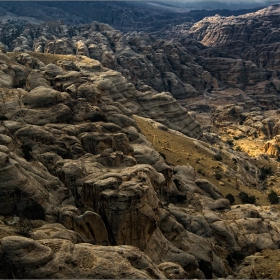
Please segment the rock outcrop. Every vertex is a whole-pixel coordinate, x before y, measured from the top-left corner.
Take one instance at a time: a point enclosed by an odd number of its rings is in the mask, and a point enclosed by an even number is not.
[[[255,260],[254,253],[264,250],[277,250],[280,244],[279,207],[247,204],[233,205],[224,195],[234,190],[236,199],[240,202],[239,188],[262,192],[278,179],[276,163],[264,155],[254,159],[234,147],[234,142],[245,138],[265,141],[264,152],[279,159],[279,75],[276,62],[272,65],[270,59],[263,63],[236,53],[226,56],[222,46],[230,46],[235,39],[234,35],[228,39],[223,35],[222,41],[210,44],[203,32],[213,31],[221,18],[216,16],[193,26],[187,33],[211,48],[189,38],[159,40],[147,34],[134,32],[123,34],[107,25],[95,22],[81,26],[68,26],[61,23],[19,26],[12,22],[2,22],[0,28],[19,31],[13,39],[3,43],[4,52],[13,49],[14,53],[0,53],[0,222],[1,254],[0,277],[25,278],[146,278],[161,279],[242,277],[253,271],[253,267],[236,269],[241,260]],[[235,27],[245,32],[244,22],[254,25],[252,18],[271,19],[271,27],[277,21],[278,5],[253,14],[230,18]],[[181,156],[170,163],[166,155],[172,154],[171,143],[175,134],[184,143],[188,143],[187,166],[180,164]],[[153,139],[162,148],[157,151],[142,132],[139,119],[144,130],[148,124],[154,128],[145,135],[152,141],[156,129],[169,135],[168,141]],[[236,44],[235,49],[244,46],[252,55],[257,48],[256,34],[252,34],[249,41]],[[271,43],[277,45],[277,30]],[[188,112],[177,100],[193,112]],[[264,34],[263,40],[270,39]]]
[[[252,45],[269,44],[280,41],[279,32],[277,29],[279,21],[279,4],[275,4],[254,13],[251,13],[239,16],[224,17],[217,15],[213,17],[208,17],[193,25],[190,31],[190,35],[197,40],[208,46],[219,46],[234,41],[240,41],[248,43]]]
[[[136,126],[133,114],[139,114],[162,122],[156,126],[173,134],[174,129],[197,138],[202,137],[202,129],[193,119],[175,100],[169,93],[156,93],[150,89],[140,92],[119,73],[102,67],[99,63],[84,56],[78,57],[55,55],[51,58],[59,58],[56,64],[44,65],[29,53],[29,61],[37,61],[37,65],[21,66],[24,72],[34,73],[43,79],[36,79],[31,75],[25,76],[25,88],[1,88],[1,111],[2,117],[0,135],[1,192],[0,213],[8,225],[6,231],[11,231],[16,225],[17,231],[2,239],[3,253],[9,265],[6,271],[10,276],[31,278],[44,277],[72,277],[76,275],[84,278],[109,277],[138,278],[193,277],[198,278],[225,277],[232,273],[230,260],[236,261],[236,253],[250,247],[249,253],[268,248],[277,248],[279,241],[279,234],[277,225],[272,235],[270,228],[277,223],[278,211],[270,219],[263,208],[250,206],[231,208],[228,200],[224,198],[218,187],[206,180],[198,178],[194,170],[188,166],[175,167],[169,166]],[[115,262],[119,262],[112,271],[105,268]],[[194,139],[198,145],[209,150],[203,143]],[[29,86],[33,81],[39,84],[34,88]],[[35,226],[39,219],[45,223]],[[248,182],[253,182],[249,171]],[[238,166],[244,164],[241,158]],[[262,231],[256,231],[261,225]],[[233,219],[234,214],[240,218]],[[20,65],[14,60],[14,65]],[[264,222],[260,217],[266,217]],[[24,235],[29,238],[16,236]]]
[[[57,255],[53,250],[54,246],[61,248],[74,248],[73,242],[85,242],[97,245],[132,245],[138,248],[131,251],[137,254],[135,250],[142,250],[150,257],[155,270],[149,277],[161,278],[165,276],[154,266],[164,262],[171,262],[182,267],[182,274],[203,276],[195,256],[176,248],[164,235],[157,225],[162,207],[159,195],[168,200],[170,194],[176,197],[177,188],[172,181],[172,170],[139,131],[132,117],[132,113],[140,113],[146,116],[158,118],[167,126],[176,127],[181,125],[182,131],[197,137],[203,136],[200,127],[186,111],[176,103],[173,97],[167,93],[156,94],[152,91],[139,92],[118,73],[101,67],[99,63],[82,56],[76,60],[61,60],[56,63],[62,67],[51,64],[46,66],[39,62],[39,67],[34,71],[28,67],[38,67],[33,64],[25,66],[30,72],[25,81],[25,89],[17,88],[2,88],[1,114],[5,117],[1,124],[1,203],[1,215],[7,217],[13,215],[21,216],[30,220],[44,220],[50,223],[59,222],[72,232],[62,234],[63,228],[46,225],[32,233],[29,227],[20,225],[19,231],[36,240],[13,237],[3,240],[4,251],[11,266],[9,272],[26,277],[37,278],[39,271],[45,276],[69,277],[77,273],[83,277],[96,277],[100,271],[96,267],[90,275],[65,267],[65,275],[58,269],[49,270],[53,261],[57,262],[65,252]],[[77,249],[94,255],[94,247],[100,255],[103,248],[78,245]],[[165,246],[166,254],[155,249],[155,240]],[[25,251],[26,245],[33,252],[29,259]],[[109,256],[115,250],[104,247]],[[145,275],[135,270],[135,278]],[[40,254],[40,259],[32,257],[34,252]],[[73,65],[68,70],[63,70],[64,65]],[[174,121],[181,115],[182,121]],[[51,235],[54,241],[46,241]],[[117,269],[110,277],[116,277]],[[131,274],[127,266],[127,277]],[[77,264],[77,269],[84,266]],[[64,240],[68,235],[70,240]],[[175,107],[177,112],[173,113]],[[38,266],[42,267],[37,271]]]
[[[158,40],[147,34],[135,32],[124,34],[105,24],[94,22],[89,25],[85,25],[80,27],[63,25],[59,23],[53,24],[43,24],[35,26],[26,24],[23,29],[19,30],[20,35],[14,39],[13,43],[9,42],[9,51],[33,51],[55,54],[71,54],[84,55],[100,61],[102,65],[109,68],[120,72],[140,90],[144,89],[147,85],[158,91],[170,91],[175,98],[182,99],[193,96],[197,96],[203,91],[205,87],[217,87],[217,81],[206,71],[195,62],[186,49],[180,42],[171,40],[167,41]],[[2,22],[1,26],[6,29],[12,32],[13,28],[17,28],[17,24]],[[22,55],[21,60],[25,60],[29,65],[35,62],[28,61],[27,55]],[[35,79],[42,83],[40,76]],[[34,76],[35,72],[33,71],[30,78]]]

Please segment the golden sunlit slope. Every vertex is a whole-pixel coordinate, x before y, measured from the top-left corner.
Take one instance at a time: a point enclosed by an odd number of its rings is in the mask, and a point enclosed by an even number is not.
[[[250,195],[255,195],[257,205],[266,205],[270,204],[267,198],[267,195],[271,188],[269,185],[267,191],[261,191],[255,188],[238,184],[235,178],[228,176],[226,172],[223,172],[225,165],[233,169],[234,169],[236,164],[227,156],[224,153],[221,160],[211,145],[173,132],[161,129],[151,120],[137,116],[133,116],[142,132],[153,145],[156,150],[162,154],[164,154],[167,162],[175,166],[178,165],[190,165],[198,172],[200,177],[208,180],[212,183],[219,187],[224,196],[230,193],[234,195],[236,203],[241,203],[240,199],[236,196],[242,191],[246,192]],[[275,173],[277,164],[270,161],[258,160],[252,158],[252,162],[258,167],[266,166],[270,166]]]
[[[32,55],[32,56],[46,64],[52,63],[54,64],[59,60],[64,59],[68,59],[73,61],[77,58],[76,57],[75,55],[68,55],[54,54],[35,52],[25,52],[28,54]],[[23,52],[11,52],[6,54],[9,55],[7,56],[14,58],[18,56],[18,55]]]
[[[100,63],[98,61],[85,56],[79,55],[73,55],[53,54],[47,53],[33,52],[24,52],[28,54],[29,54],[33,57],[39,60],[45,64],[49,64],[51,63],[55,64],[60,60],[70,60],[74,62],[88,63],[89,64],[94,65],[92,66],[100,65]],[[12,58],[16,58],[18,55],[22,53],[23,52],[10,52],[6,55]]]

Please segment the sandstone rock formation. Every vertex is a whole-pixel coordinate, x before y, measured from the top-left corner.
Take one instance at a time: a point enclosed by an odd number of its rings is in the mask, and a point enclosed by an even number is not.
[[[197,41],[184,38],[166,40],[156,39],[148,34],[133,32],[124,34],[105,24],[94,23],[81,26],[68,26],[60,23],[44,25],[23,25],[19,33],[2,45],[13,53],[0,53],[0,218],[1,258],[7,262],[0,266],[0,276],[14,278],[150,278],[159,279],[243,277],[254,268],[235,270],[241,260],[262,250],[277,250],[280,244],[279,207],[246,204],[242,205],[231,205],[229,199],[224,199],[225,190],[231,191],[230,186],[235,186],[235,193],[242,187],[252,190],[265,190],[273,180],[277,181],[276,163],[265,156],[251,158],[238,150],[234,143],[245,138],[265,141],[264,152],[279,158],[279,75],[276,62],[273,66],[239,56],[225,55],[220,47],[206,47]],[[167,161],[164,153],[156,151],[134,120],[141,119],[143,123],[168,134],[179,136],[193,148],[187,159],[195,155],[195,167]],[[278,5],[254,14],[231,18],[234,23],[256,17],[276,19]],[[208,29],[203,24],[213,24],[215,18],[205,19],[187,32],[194,37]],[[260,178],[263,162],[276,174],[267,181]],[[0,26],[8,31],[17,25],[5,21]],[[207,171],[197,167],[203,161],[210,164]],[[249,44],[247,49],[254,48],[252,40],[235,45]],[[172,152],[168,141],[164,147],[167,152]],[[189,113],[176,99],[193,112]],[[32,50],[36,52],[14,53]]]
[[[172,93],[175,98],[182,99],[187,97],[196,96],[207,87],[216,87],[218,82],[206,71],[194,62],[193,58],[189,54],[187,50],[180,42],[171,40],[167,41],[158,40],[147,34],[133,32],[124,34],[105,24],[94,22],[89,25],[81,27],[56,24],[44,24],[36,26],[26,24],[23,29],[19,30],[20,35],[14,39],[13,43],[9,42],[9,51],[33,51],[55,54],[70,54],[85,55],[91,58],[99,60],[103,66],[119,71],[140,90],[147,85],[158,91],[168,91]],[[3,29],[11,30],[18,27],[10,23],[2,22]],[[28,61],[25,53],[21,59],[30,64],[35,62]]]
[[[223,17],[217,15],[213,17],[208,17],[197,23],[190,29],[190,34],[196,39],[206,45],[211,46],[216,46],[235,41],[242,41],[253,45],[266,43],[269,44],[279,41],[279,33],[276,28],[277,28],[279,13],[279,4],[275,4],[254,13],[251,13],[239,16]],[[273,33],[267,32],[268,27]],[[252,33],[248,33],[248,30],[252,30]]]
[[[53,277],[60,278],[76,277],[96,279],[102,277],[106,279],[120,277],[137,279],[141,278],[150,279],[160,279],[165,278],[164,274],[156,267],[154,263],[138,249],[134,247],[125,245],[113,247],[109,246],[96,246],[85,243],[74,244],[71,240],[55,238],[45,238],[36,241],[25,237],[11,236],[2,239],[2,245],[8,266],[11,272],[14,277],[29,278],[49,278]]]
[[[0,214],[6,222],[11,215],[21,216],[19,222],[17,217],[7,224],[8,229],[18,226],[18,231],[2,239],[3,252],[9,264],[7,272],[10,277],[68,277],[75,275],[86,278],[111,277],[137,278],[194,277],[198,278],[225,277],[232,273],[230,260],[236,261],[235,254],[249,247],[248,254],[267,248],[277,248],[279,241],[277,222],[278,211],[271,218],[261,207],[245,206],[230,209],[229,201],[224,198],[218,187],[204,179],[200,179],[191,167],[183,166],[174,168],[166,163],[136,126],[132,114],[139,114],[162,122],[156,126],[171,133],[174,129],[197,138],[202,137],[202,129],[193,119],[175,100],[169,93],[156,93],[150,89],[138,91],[117,72],[104,68],[96,61],[83,56],[64,60],[60,55],[57,64],[44,64],[30,55],[31,60],[39,63],[21,66],[23,72],[35,73],[36,78],[31,75],[25,76],[25,88],[2,88],[1,114],[5,116],[1,122],[0,140],[1,188]],[[113,271],[105,268],[112,262],[118,262]],[[36,220],[43,220],[46,224],[35,226]],[[201,142],[194,140],[205,149],[210,149]],[[14,65],[21,65],[7,57],[5,61],[13,61]],[[24,223],[26,218],[32,222],[30,226]],[[248,175],[248,182],[253,181],[249,171]],[[34,82],[38,83],[36,88],[29,86]],[[241,158],[237,166],[244,166]],[[260,225],[263,231],[255,232]],[[23,233],[27,238],[16,236]],[[249,165],[252,172],[256,167]],[[80,255],[88,256],[86,261]],[[275,231],[270,231],[273,223]],[[233,215],[240,215],[234,220]]]

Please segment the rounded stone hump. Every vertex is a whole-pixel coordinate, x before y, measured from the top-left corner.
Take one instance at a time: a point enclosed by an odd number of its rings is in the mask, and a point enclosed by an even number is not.
[[[39,67],[37,60],[30,55],[26,53],[23,53],[19,54],[16,58],[16,59],[18,63],[30,68],[34,69]]]
[[[53,78],[58,75],[62,75],[64,73],[62,68],[54,64],[48,64],[47,66],[46,64],[45,71],[42,73],[48,77],[46,78]]]
[[[205,179],[197,179],[195,182],[195,183],[200,189],[204,191],[206,195],[214,199],[217,199],[222,197],[222,195],[219,189],[214,185],[207,180]]]
[[[78,236],[77,233],[71,230],[66,229],[63,225],[58,223],[53,223],[55,224],[46,224],[40,227],[35,229],[32,234],[32,238],[36,240],[49,239],[63,239],[71,241],[73,243],[77,243]]]
[[[93,83],[83,83],[78,87],[77,96],[79,98],[84,98],[89,102],[98,102],[101,97],[101,93]]]
[[[259,13],[262,15],[268,16],[271,15],[280,15],[280,4],[277,3],[277,4],[270,5],[269,7],[263,9],[258,12]]]
[[[12,263],[16,263],[20,265],[24,265],[26,267],[37,267],[45,264],[53,258],[53,254],[52,249],[37,242],[31,239],[23,237],[15,236],[10,236],[2,238],[2,247],[8,261]]]
[[[40,86],[33,89],[23,97],[23,103],[27,106],[31,108],[46,107],[48,107],[56,104],[62,101],[62,97],[61,93],[57,91],[50,88],[46,88],[45,86]]]
[[[42,86],[49,88],[51,88],[49,83],[45,78],[40,70],[39,70],[36,69],[31,71],[27,78],[26,85],[27,90],[31,90],[37,87]]]
[[[184,279],[188,278],[188,276],[186,272],[182,267],[181,265],[175,263],[169,262],[165,262],[158,265],[157,268],[163,272],[168,279]]]
[[[57,65],[63,69],[63,70],[68,71],[77,71],[78,69],[74,62],[72,60],[68,59],[63,59],[58,61],[57,60]]]
[[[8,161],[9,163],[9,158],[7,154],[2,152],[0,152],[0,168],[6,164]]]

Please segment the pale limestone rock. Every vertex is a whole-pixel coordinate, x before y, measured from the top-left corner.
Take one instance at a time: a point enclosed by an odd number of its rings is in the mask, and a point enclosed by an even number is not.
[[[53,277],[62,278],[76,277],[93,279],[101,277],[115,279],[113,278],[146,279],[165,279],[164,275],[149,258],[145,255],[137,248],[130,246],[118,246],[114,247],[106,246],[94,246],[87,243],[75,244],[68,240],[58,239],[45,239],[34,241],[34,240],[22,237],[11,236],[2,239],[2,247],[10,264],[15,265],[12,272],[8,269],[14,276],[18,276],[26,278],[49,278]]]
[[[197,179],[195,182],[196,185],[205,192],[205,194],[211,198],[216,199],[223,197],[220,191],[216,186],[212,184],[208,181],[204,179]]]
[[[65,38],[61,38],[63,39],[55,39],[57,40],[47,42],[45,46],[45,51],[46,53],[57,54],[74,54],[74,47],[71,42],[70,42]]]
[[[74,243],[77,243],[79,237],[78,237],[76,232],[68,230],[62,225],[58,223],[54,224],[46,224],[34,230],[31,235],[34,240],[51,239],[63,239],[68,240]]]
[[[25,106],[32,108],[49,107],[54,105],[62,101],[63,99],[62,94],[59,92],[52,89],[48,87],[43,86],[39,86],[31,90],[28,94],[24,95],[22,99]]]
[[[76,46],[75,44],[76,50],[76,54],[78,55],[82,55],[89,56],[89,51],[86,45],[83,41],[79,40],[81,41],[76,42]]]
[[[39,67],[39,63],[35,58],[30,55],[26,53],[23,53],[19,54],[16,58],[16,59],[18,63],[23,65],[29,68],[34,69],[38,69]]]
[[[6,74],[2,71],[0,71],[1,79],[0,83],[1,87],[11,88],[13,84],[13,77],[9,76],[11,75]]]
[[[40,70],[32,70],[28,76],[27,78],[26,85],[27,90],[29,90],[29,91],[36,88],[40,86],[47,88],[51,88],[48,81],[46,80]]]
[[[166,278],[171,279],[183,279],[188,277],[188,276],[185,270],[178,264],[173,263],[169,262],[164,262],[157,266],[157,268],[164,272]]]
[[[2,246],[4,251],[7,255],[7,259],[11,260],[12,262],[17,263],[31,270],[36,268],[36,267],[44,265],[50,261],[53,257],[53,251],[52,249],[37,242],[31,239],[26,238],[24,237],[13,236],[9,237],[2,238]]]

